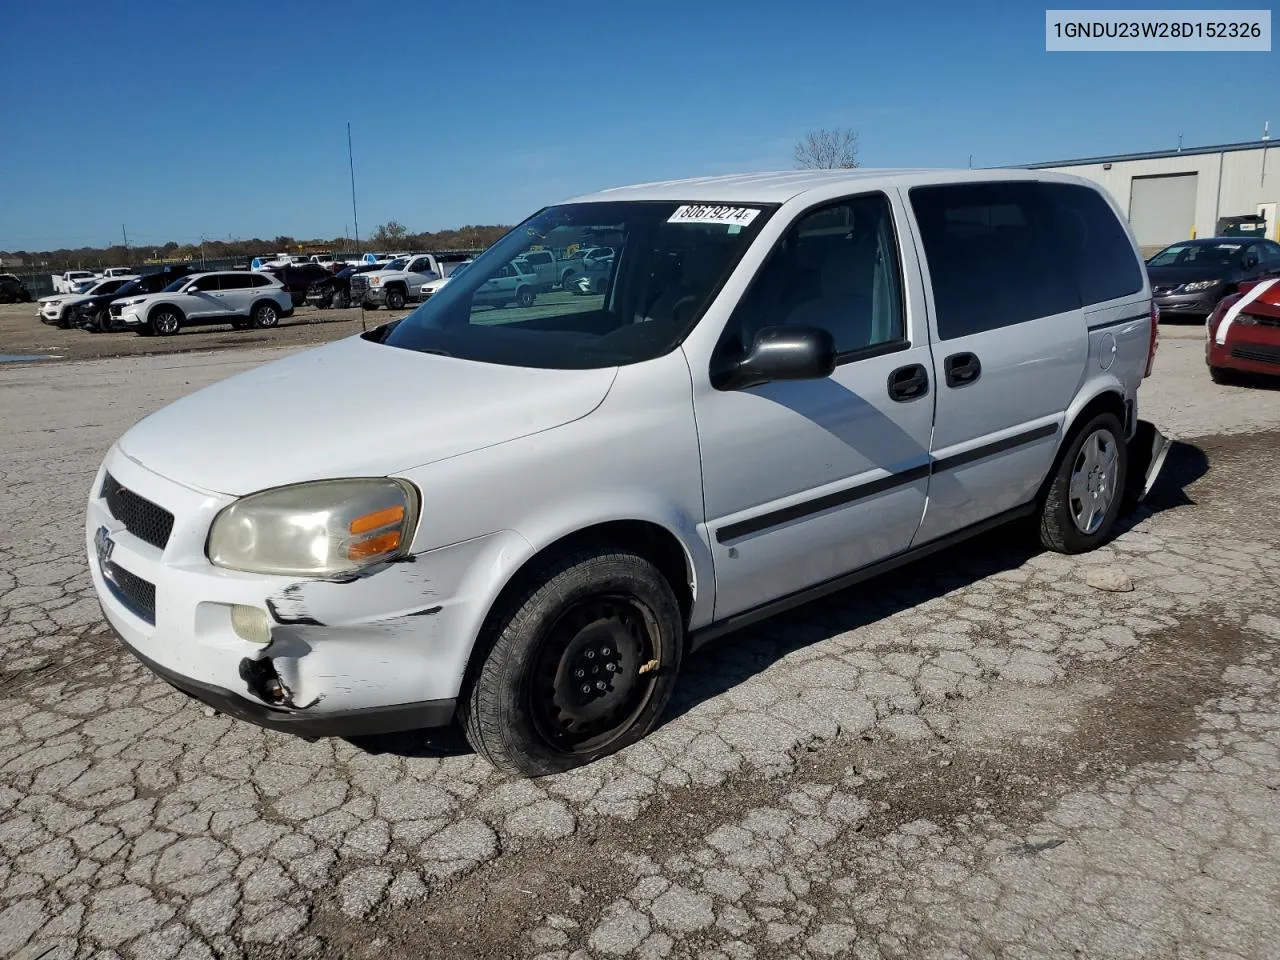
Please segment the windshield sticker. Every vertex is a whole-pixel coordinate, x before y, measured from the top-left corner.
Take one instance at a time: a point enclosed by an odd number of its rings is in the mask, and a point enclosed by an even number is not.
[[[716,205],[681,205],[668,219],[667,223],[721,224],[736,225],[740,227],[749,225],[761,211],[757,208]]]

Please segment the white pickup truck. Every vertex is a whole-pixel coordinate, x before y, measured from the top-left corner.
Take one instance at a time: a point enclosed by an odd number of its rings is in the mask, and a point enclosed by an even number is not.
[[[54,293],[69,294],[78,293],[88,285],[102,279],[102,275],[92,271],[80,270],[69,270],[59,274],[51,275]]]
[[[418,302],[430,295],[423,292],[424,286],[447,275],[468,257],[463,254],[418,254],[392,260],[379,270],[354,275],[351,279],[351,300],[372,309],[385,304],[389,310],[400,310],[409,302]]]

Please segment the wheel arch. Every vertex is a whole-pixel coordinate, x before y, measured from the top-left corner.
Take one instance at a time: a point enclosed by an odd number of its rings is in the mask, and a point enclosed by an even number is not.
[[[1111,412],[1118,418],[1127,436],[1131,428],[1128,422],[1128,410],[1122,386],[1118,380],[1100,381],[1091,391],[1083,392],[1077,396],[1067,411],[1059,445],[1049,469],[1037,493],[1037,503],[1044,498],[1079,427],[1101,412]]]
[[[147,322],[150,323],[156,311],[164,308],[168,308],[174,311],[179,317],[181,321],[186,321],[186,313],[178,305],[168,301],[162,301],[149,306],[147,312]]]
[[[687,638],[690,621],[696,603],[710,613],[713,591],[699,604],[698,565],[685,542],[670,527],[653,519],[628,518],[592,521],[544,542],[519,537],[528,547],[527,555],[511,567],[509,573],[493,591],[479,621],[459,682],[460,690],[464,692],[470,687],[496,639],[496,618],[509,608],[521,591],[527,588],[536,571],[560,557],[594,547],[612,547],[632,550],[654,564],[675,592]]]
[[[249,316],[252,317],[256,312],[260,306],[266,305],[271,307],[279,313],[283,309],[279,303],[270,297],[262,297],[254,301],[249,311]]]

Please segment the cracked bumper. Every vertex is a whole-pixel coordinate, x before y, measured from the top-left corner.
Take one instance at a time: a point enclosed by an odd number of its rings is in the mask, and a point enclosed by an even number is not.
[[[442,724],[450,721],[474,641],[491,599],[488,579],[525,543],[515,535],[498,533],[413,555],[412,562],[392,563],[343,580],[309,580],[238,573],[213,567],[204,556],[204,541],[213,518],[232,498],[195,491],[152,473],[113,449],[98,476],[86,510],[86,546],[92,582],[107,621],[134,655],[171,684],[228,714],[267,727],[313,736],[389,732]],[[160,549],[134,536],[98,496],[106,470],[124,487],[171,512],[175,519],[169,541]],[[231,626],[231,605],[247,605],[269,613],[270,643],[243,640]],[[242,663],[261,664],[277,676],[287,696],[270,699],[244,679]],[[114,581],[142,582],[155,588],[141,609],[103,576],[107,566]],[[99,556],[100,529],[113,542],[106,568]]]
[[[356,737],[443,726],[452,722],[456,709],[456,700],[452,698],[384,707],[374,707],[326,713],[313,713],[306,709],[286,709],[274,708],[229,690],[182,675],[147,657],[129,645],[113,626],[113,630],[124,647],[145,666],[178,690],[229,716],[267,728],[304,737]]]

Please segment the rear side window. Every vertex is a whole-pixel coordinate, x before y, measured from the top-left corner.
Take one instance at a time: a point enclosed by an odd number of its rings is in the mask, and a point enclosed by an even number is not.
[[[272,277],[259,273],[251,275],[252,286],[257,287],[263,287],[272,285]]]
[[[1142,289],[1143,271],[1127,235],[1109,204],[1098,192],[1087,187],[1068,184],[1044,183],[1040,187],[1058,227],[1057,235],[1067,257],[1074,265],[1083,305],[1090,305],[1137,293]]]
[[[1051,210],[1034,182],[1003,182],[916,187],[909,191],[930,272],[940,339],[952,339],[1074,310],[1081,306],[1074,269],[1055,236],[1056,226]]]

